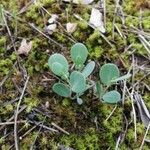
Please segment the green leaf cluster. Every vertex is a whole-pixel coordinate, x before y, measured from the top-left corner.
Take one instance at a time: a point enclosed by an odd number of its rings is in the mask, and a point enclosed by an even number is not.
[[[68,97],[72,99],[76,99],[78,104],[83,104],[83,100],[79,97],[82,95],[90,88],[95,86],[96,88],[97,93],[100,99],[107,103],[116,103],[120,101],[121,99],[121,95],[118,91],[114,90],[108,91],[109,87],[119,81],[125,80],[129,78],[132,74],[127,74],[123,76],[120,76],[120,72],[118,68],[115,64],[111,63],[104,64],[100,69],[99,72],[100,81],[97,81],[96,83],[88,78],[91,74],[93,71],[95,67],[95,62],[91,61],[85,65],[88,55],[88,51],[85,45],[81,43],[77,43],[72,46],[71,51],[71,58],[74,64],[74,69],[70,69],[72,70],[70,71],[68,62],[66,58],[61,54],[56,53],[51,55],[48,61],[48,64],[52,72],[59,77],[60,77],[59,82],[54,84],[52,88],[54,92],[63,97]],[[76,96],[71,96],[74,95]]]
[[[61,77],[60,78],[59,82],[54,84],[52,89],[53,89],[54,92],[63,97],[68,97],[77,100],[78,104],[82,104],[83,102],[81,98],[80,97],[83,93],[91,87],[92,87],[92,85],[88,78],[88,77],[93,71],[95,67],[95,63],[94,61],[90,61],[87,65],[84,65],[87,59],[88,53],[88,51],[85,45],[81,43],[77,43],[73,45],[71,49],[71,57],[75,67],[73,68],[75,68],[71,73],[69,70],[69,65],[67,59],[61,54],[56,53],[51,55],[49,58],[48,63],[49,67],[53,73],[59,77]],[[72,96],[74,92],[75,96]]]
[[[129,78],[130,78],[131,74],[129,74],[129,73],[123,76],[120,76],[120,72],[118,68],[115,64],[111,63],[108,63],[104,65],[100,68],[99,73],[100,80],[101,81],[97,82],[96,87],[99,98],[103,100],[104,102],[109,103],[113,103],[111,104],[119,102],[121,99],[121,95],[118,91],[114,90],[108,92],[107,90],[110,86],[119,81],[125,80]]]

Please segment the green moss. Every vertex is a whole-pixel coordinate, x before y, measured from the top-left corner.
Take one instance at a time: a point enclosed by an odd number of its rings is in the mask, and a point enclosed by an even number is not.
[[[39,1],[43,6],[47,7],[52,5],[50,4],[52,4],[56,1],[54,0],[41,0]]]
[[[96,46],[98,47],[94,47],[92,51],[91,53],[90,51],[90,55],[93,59],[93,57],[96,58],[100,58],[104,52],[104,51],[101,46]]]
[[[2,136],[0,139],[0,144],[3,144],[5,140],[4,139]]]
[[[135,142],[135,138],[134,134],[135,136],[134,128],[129,128],[131,129],[128,129],[126,136],[126,138],[128,141],[130,145],[130,146],[132,149],[139,148],[140,144],[141,143]]]
[[[85,13],[83,13],[83,17],[87,22],[90,18],[90,15],[87,11],[89,10],[85,10]]]
[[[124,12],[128,13],[126,14],[134,15],[134,14],[136,11],[137,10],[135,6],[135,2],[134,1],[126,0],[123,4],[123,8]]]
[[[114,40],[116,44],[117,42],[116,48],[117,46],[118,51],[120,49],[124,49],[124,48],[127,44],[127,43],[125,39],[119,35],[117,34],[119,33],[115,33],[114,36]]]
[[[84,150],[88,149],[93,150],[99,150],[101,146],[99,142],[100,142],[99,139],[99,135],[95,129],[91,128],[87,130],[86,133],[85,133],[81,135],[73,134],[68,136],[66,135],[62,136],[62,138],[60,138],[60,143],[66,146],[67,147],[72,147],[76,149],[77,150]]]
[[[37,5],[32,5],[34,6],[30,7],[26,13],[26,17],[30,19],[32,19],[32,21],[36,21],[37,20],[39,16],[38,11],[39,6]]]
[[[137,43],[132,43],[132,48],[137,51],[135,52],[141,55],[145,55],[146,56],[147,55],[147,51],[144,46],[140,43],[139,43],[135,42]]]
[[[63,34],[58,33],[54,33],[54,37],[58,40],[56,41],[62,43],[68,42],[68,38],[63,35]]]
[[[82,30],[86,30],[88,28],[88,24],[86,22],[82,21],[78,21],[78,27]]]
[[[109,57],[107,58],[111,57],[114,61],[117,57],[118,59],[118,53],[116,47],[115,46],[111,48],[110,48],[107,53],[106,55]]]
[[[104,138],[105,142],[107,143],[106,145],[110,147],[112,148],[110,149],[114,149],[116,144],[116,139],[118,136],[121,131],[122,127],[123,115],[122,117],[123,110],[122,108],[118,106],[113,114],[109,120],[106,120],[106,119],[110,114],[112,111],[114,107],[115,106],[104,104],[103,103],[100,107],[101,117],[102,120],[101,120],[105,129],[105,130],[103,134],[105,135]],[[115,136],[116,138],[114,138]]]
[[[90,34],[89,39],[88,37],[89,42],[92,42],[90,43],[96,42],[94,41],[100,38],[100,34],[98,30],[94,30],[93,34]]]
[[[34,73],[34,66],[30,65],[29,64],[27,70],[28,74],[32,76]]]
[[[71,103],[69,99],[65,98],[64,100],[63,98],[62,105],[62,106],[66,107],[70,106]]]
[[[29,112],[35,107],[37,107],[39,103],[39,100],[36,98],[26,98],[28,97],[24,98],[24,102],[26,105],[27,106],[26,111]]]
[[[143,98],[145,102],[147,107],[148,107],[148,111],[150,108],[150,104],[149,100],[150,94],[149,92],[146,92]]]
[[[3,56],[3,54],[5,51],[6,38],[7,37],[3,36],[0,38],[0,56]]]
[[[137,17],[128,16],[128,18],[127,16],[125,22],[127,26],[132,27],[130,26],[138,27],[139,23],[139,18]]]
[[[32,75],[37,72],[43,72],[45,68],[45,62],[47,62],[48,57],[46,53],[47,52],[37,51],[37,48],[39,48],[39,44],[41,48],[43,46],[44,47],[46,46],[47,48],[47,42],[45,46],[44,43],[45,45],[44,41],[35,40],[34,42],[33,40],[33,48],[29,56],[28,57],[28,58],[25,63],[25,65],[30,75]]]
[[[63,118],[65,118],[65,120],[61,123],[65,125],[68,123],[69,125],[71,122],[71,124],[75,122],[76,113],[73,109],[73,107],[69,106],[71,107],[65,107],[61,105],[55,105],[57,106],[53,106],[52,108],[54,112]]]
[[[0,62],[0,71],[1,75],[7,75],[12,67],[13,63],[9,58],[5,58],[7,59],[2,59]]]
[[[142,13],[142,16],[145,20],[147,18],[148,19],[150,15],[150,13],[149,9],[145,9]]]
[[[5,107],[7,111],[8,112],[9,112],[13,111],[14,107],[13,109],[13,105],[9,104],[10,105],[6,105],[6,107]]]
[[[132,43],[136,43],[137,39],[135,35],[132,33],[131,32],[128,36],[128,39],[127,39],[130,44]]]
[[[143,28],[146,30],[149,30],[150,28],[150,17],[147,18],[142,21]]]
[[[112,22],[108,21],[106,23],[106,29],[107,33],[111,33],[113,29],[113,25]]]
[[[38,133],[39,132],[34,131],[33,132],[28,135],[29,136],[24,137],[20,144],[23,150],[24,149],[27,150],[25,149],[30,149],[31,146],[36,138],[36,137]]]
[[[5,36],[1,36],[0,39],[0,46],[4,46],[4,45],[6,42],[6,37]]]
[[[16,53],[14,52],[10,55],[10,59],[14,62],[17,58]]]
[[[4,20],[2,19],[3,17],[3,5],[1,3],[0,8],[0,26],[3,26],[4,24]]]
[[[3,144],[1,147],[2,150],[8,150],[10,146],[9,144]]]

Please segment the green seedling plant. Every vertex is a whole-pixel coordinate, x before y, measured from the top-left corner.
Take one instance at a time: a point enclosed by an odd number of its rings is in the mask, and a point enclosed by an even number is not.
[[[125,74],[127,75],[121,76],[120,77],[120,72],[118,68],[115,64],[111,63],[106,63],[108,64],[104,64],[100,69],[99,72],[100,82],[99,80],[96,84],[96,90],[99,98],[103,101],[107,103],[114,104],[120,101],[121,99],[121,94],[116,90],[108,91],[109,87],[116,83],[116,82],[128,79],[129,77],[130,79],[131,74],[129,73]]]
[[[67,60],[62,54],[58,54],[58,53],[53,54],[49,57],[48,64],[52,72],[59,77],[59,82],[54,84],[52,88],[54,92],[60,96],[64,97],[68,97],[72,99],[76,99],[78,104],[82,104],[83,102],[83,100],[79,97],[82,95],[90,88],[94,86],[93,82],[88,78],[91,74],[93,71],[95,67],[95,63],[94,61],[90,61],[86,66],[85,63],[86,62],[88,55],[88,51],[85,45],[81,43],[77,43],[73,45],[71,49],[71,58],[74,64],[74,68],[76,68],[70,72],[69,69],[69,65]]]

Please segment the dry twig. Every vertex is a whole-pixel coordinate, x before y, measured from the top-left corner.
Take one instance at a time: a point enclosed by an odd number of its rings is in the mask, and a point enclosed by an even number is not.
[[[142,142],[139,150],[142,150],[143,148],[144,143],[147,135],[150,128],[150,122],[149,124],[146,131]]]
[[[17,108],[15,114],[14,123],[15,121],[14,126],[14,134],[15,146],[16,150],[19,150],[18,136],[17,133],[17,121],[19,112],[19,108],[21,104],[22,99],[24,95],[28,82],[30,77],[28,76],[24,85],[24,87],[21,95],[19,101],[17,105]]]

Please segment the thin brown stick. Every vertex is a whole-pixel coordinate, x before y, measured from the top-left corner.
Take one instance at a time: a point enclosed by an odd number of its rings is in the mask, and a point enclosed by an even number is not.
[[[14,122],[14,134],[15,146],[16,150],[19,150],[18,135],[17,134],[17,123],[19,108],[21,104],[22,100],[22,99],[24,95],[28,82],[30,77],[28,76],[24,85],[24,87],[21,95],[19,101],[17,105],[17,107],[14,120],[15,124]]]
[[[44,129],[49,130],[49,131],[58,133],[59,131],[50,127],[47,126],[43,124],[40,123],[42,122],[29,121],[29,123],[32,123],[38,126],[43,128]]]
[[[41,125],[40,127],[33,142],[30,147],[30,150],[33,150],[34,148],[34,144],[35,144],[38,137],[41,131],[42,127]],[[46,117],[45,117],[42,123],[42,126],[44,124]]]
[[[117,107],[117,104],[113,109],[112,111],[106,119],[105,121],[109,121],[108,120],[113,114]]]
[[[25,105],[23,106],[22,106],[18,112],[18,114],[22,112],[26,107]],[[14,119],[15,115],[12,116],[12,117],[7,120],[7,122],[10,122]],[[6,125],[2,125],[0,128],[1,131],[5,126]]]
[[[19,137],[21,141],[21,139],[22,139],[27,135],[38,126],[36,125],[35,125],[31,128],[21,136]]]
[[[147,135],[150,128],[150,123],[149,123],[146,131],[141,145],[139,150],[142,150],[143,148],[144,143]]]
[[[66,131],[54,123],[50,123],[59,130],[68,135],[69,135],[69,132]]]
[[[0,126],[3,125],[10,125],[14,124],[16,122],[5,122],[0,122]],[[17,121],[16,123],[18,124],[19,123],[26,123],[26,120],[20,120],[22,121]]]
[[[63,49],[64,47],[62,45],[51,38],[40,30],[32,23],[28,23],[29,26],[34,29],[42,35],[55,44]]]

